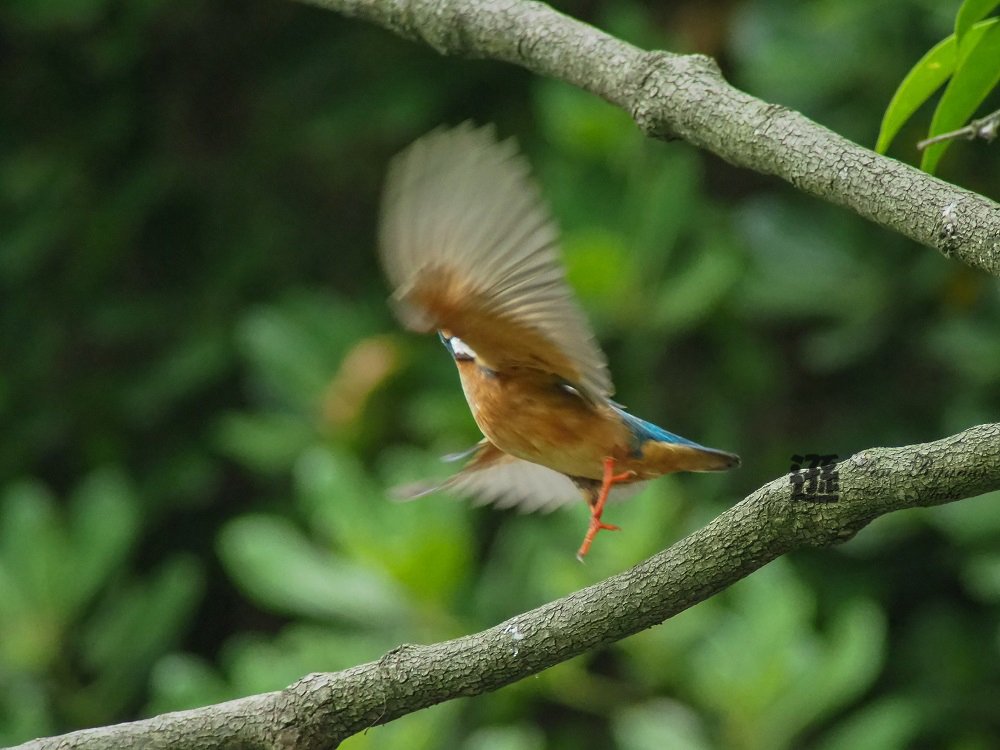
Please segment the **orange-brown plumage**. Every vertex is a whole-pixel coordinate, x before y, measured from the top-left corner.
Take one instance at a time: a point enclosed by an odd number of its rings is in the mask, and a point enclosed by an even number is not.
[[[492,371],[472,361],[458,361],[458,367],[463,386],[477,424],[490,441],[515,457],[544,465],[567,476],[600,479],[602,472],[600,460],[605,454],[623,461],[627,454],[628,436],[624,423],[611,417],[604,405],[595,407],[562,387],[559,377],[531,368]]]
[[[557,232],[522,159],[511,142],[496,143],[491,130],[464,125],[450,131],[436,131],[419,140],[395,160],[388,178],[383,203],[380,252],[385,270],[395,289],[392,300],[403,323],[417,332],[437,330],[456,361],[470,410],[486,438],[475,448],[467,465],[439,488],[529,509],[565,504],[582,495],[592,507],[591,527],[579,554],[585,554],[597,530],[610,527],[600,521],[606,499],[625,495],[644,481],[675,471],[719,471],[739,465],[737,456],[696,444],[630,415],[609,399],[614,391],[604,357],[566,283],[557,248]]]

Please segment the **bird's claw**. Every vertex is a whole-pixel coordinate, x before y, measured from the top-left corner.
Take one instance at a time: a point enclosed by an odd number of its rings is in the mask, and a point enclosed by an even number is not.
[[[598,519],[592,517],[589,529],[581,546],[577,554],[577,559],[582,563],[597,533],[602,530],[613,531],[621,531],[620,527],[602,522]]]
[[[625,481],[636,477],[636,471],[629,470],[616,475],[612,473],[614,466],[614,460],[610,457],[604,459],[604,468],[602,486],[597,499],[591,509],[591,517],[590,526],[582,544],[577,553],[577,558],[582,562],[598,532],[602,530],[620,531],[620,527],[604,523],[601,520],[605,504],[612,485],[617,482]]]

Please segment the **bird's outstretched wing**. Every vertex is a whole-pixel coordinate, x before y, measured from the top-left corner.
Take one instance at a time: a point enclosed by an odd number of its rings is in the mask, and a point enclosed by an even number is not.
[[[588,400],[596,403],[614,393],[606,361],[566,281],[558,249],[557,230],[530,175],[527,161],[518,154],[513,140],[498,142],[491,127],[476,128],[468,122],[451,130],[436,130],[418,140],[393,160],[384,190],[380,231],[380,256],[393,288],[397,311],[405,326],[418,331],[444,330],[464,341],[488,368],[500,371],[513,367],[529,367],[556,374],[570,383]]]
[[[442,490],[457,496],[473,498],[477,504],[493,504],[501,508],[518,508],[521,512],[550,511],[563,506],[583,502],[583,496],[573,481],[566,476],[541,465],[519,459],[501,451],[485,438],[473,450],[473,457],[461,471],[441,483],[419,482],[397,488],[395,493],[400,500],[414,499]],[[627,499],[639,491],[646,482],[636,482],[626,485],[613,485],[608,502],[618,502]]]

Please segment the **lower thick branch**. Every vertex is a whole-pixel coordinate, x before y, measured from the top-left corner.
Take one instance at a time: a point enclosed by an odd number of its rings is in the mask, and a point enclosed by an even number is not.
[[[264,748],[310,750],[334,747],[351,734],[446,700],[489,692],[607,643],[618,640],[659,623],[709,597],[785,553],[804,546],[826,546],[847,540],[878,516],[902,509],[932,506],[1000,489],[1000,424],[985,424],[935,442],[899,448],[875,448],[861,452],[835,466],[840,488],[835,502],[804,502],[788,475],[775,479],[702,528],[634,568],[476,634],[433,645],[398,647],[377,661],[335,673],[309,675],[287,689],[151,719],[25,743],[19,750],[171,747],[175,750],[214,748]]]

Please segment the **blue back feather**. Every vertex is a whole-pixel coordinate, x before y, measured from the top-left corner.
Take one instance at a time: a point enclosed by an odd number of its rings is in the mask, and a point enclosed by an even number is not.
[[[641,445],[648,441],[652,441],[679,444],[710,450],[699,444],[670,432],[613,406],[615,410],[620,416],[625,424],[636,438],[636,452],[641,451]]]

